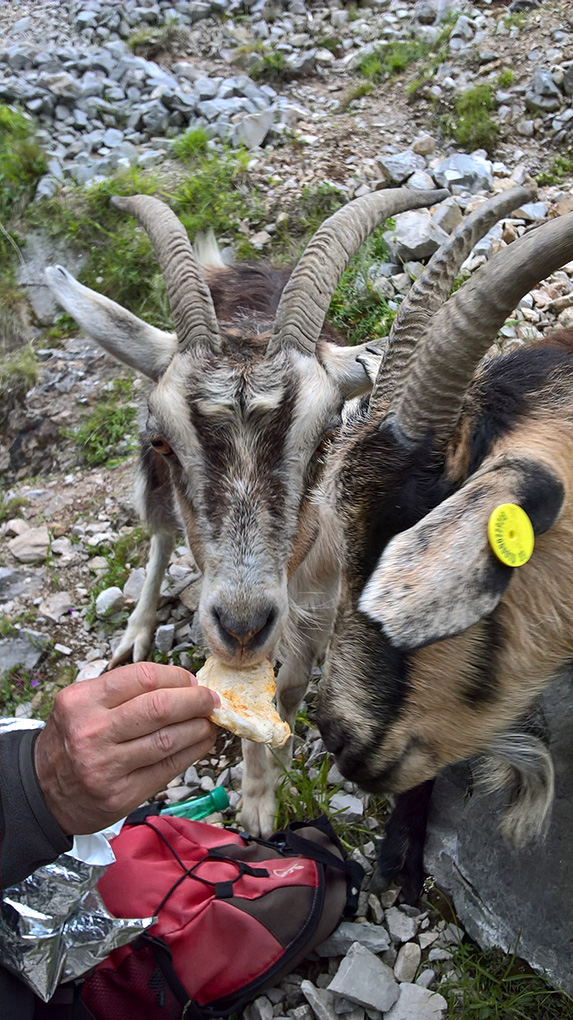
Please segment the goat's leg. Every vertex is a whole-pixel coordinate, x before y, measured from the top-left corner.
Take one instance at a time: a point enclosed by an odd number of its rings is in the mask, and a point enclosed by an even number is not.
[[[240,819],[242,827],[251,834],[266,837],[272,833],[275,827],[276,801],[275,791],[279,781],[291,764],[293,739],[291,737],[281,750],[271,750],[264,745],[243,741],[244,770],[242,787],[243,795]],[[278,671],[277,680],[277,706],[280,716],[294,729],[298,707],[305,693],[311,668],[317,651],[315,642],[297,656],[289,655]]]
[[[396,805],[387,824],[384,837],[378,849],[378,866],[373,884],[373,889],[380,890],[386,888],[392,880],[400,885],[405,901],[415,905],[420,895],[424,879],[423,854],[430,803],[434,782],[433,778],[397,796]]]
[[[174,536],[172,530],[161,530],[154,533],[151,539],[150,552],[146,570],[146,578],[136,607],[129,619],[126,630],[110,662],[110,669],[131,657],[135,662],[146,658],[151,642],[156,620],[157,605],[162,581],[166,571],[174,544]]]

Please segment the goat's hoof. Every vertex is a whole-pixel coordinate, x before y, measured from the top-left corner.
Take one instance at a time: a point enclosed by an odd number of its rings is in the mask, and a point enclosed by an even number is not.
[[[401,854],[384,840],[379,847],[378,856],[378,865],[374,874],[370,887],[373,892],[378,893],[384,891],[393,883],[400,886],[403,900],[408,904],[415,905],[418,901],[422,891],[424,881],[423,858],[416,845],[403,847]]]
[[[272,794],[272,809],[268,802],[268,798],[256,799],[248,799],[244,798],[237,817],[243,830],[251,835],[266,839],[275,831],[275,815],[276,807],[274,794]]]
[[[112,669],[129,661],[136,662],[145,660],[151,643],[150,635],[147,631],[143,634],[132,634],[127,630],[113,654],[109,664],[108,669]]]

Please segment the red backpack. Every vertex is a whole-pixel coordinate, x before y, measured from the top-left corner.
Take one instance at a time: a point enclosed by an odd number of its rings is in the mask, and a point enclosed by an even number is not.
[[[137,825],[126,825],[112,843],[116,858],[97,886],[109,911],[119,917],[157,917],[157,923],[134,942],[116,950],[89,975],[82,987],[81,1000],[96,1020],[178,1020],[182,1017],[206,1020],[240,1011],[265,988],[277,983],[334,930],[343,916],[354,916],[362,875],[361,866],[348,859],[325,816],[310,823],[297,822],[265,841],[236,832],[183,818],[156,815]]]

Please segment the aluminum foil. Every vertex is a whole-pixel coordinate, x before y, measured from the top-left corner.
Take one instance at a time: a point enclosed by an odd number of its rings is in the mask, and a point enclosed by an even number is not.
[[[117,948],[130,942],[154,923],[157,918],[131,919],[117,919],[108,912],[95,886],[106,868],[85,863],[67,855],[62,855],[53,863],[40,868],[22,882],[7,889],[3,892],[0,916],[0,962],[23,981],[45,1002],[49,1001],[59,983],[73,980],[85,974]]]

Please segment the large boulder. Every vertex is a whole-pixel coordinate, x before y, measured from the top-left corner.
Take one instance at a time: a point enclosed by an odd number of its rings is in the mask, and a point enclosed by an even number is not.
[[[554,683],[542,700],[550,734],[556,777],[555,801],[547,837],[519,850],[511,848],[500,836],[499,825],[504,806],[503,794],[465,798],[470,770],[462,764],[444,771],[437,780],[433,795],[425,854],[425,866],[452,900],[466,932],[483,947],[499,947],[508,953],[517,948],[518,955],[559,987],[573,994],[573,870],[571,866],[573,838],[573,715],[565,710],[571,699],[571,679],[570,675]]]

